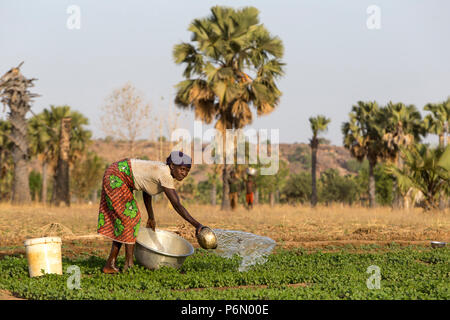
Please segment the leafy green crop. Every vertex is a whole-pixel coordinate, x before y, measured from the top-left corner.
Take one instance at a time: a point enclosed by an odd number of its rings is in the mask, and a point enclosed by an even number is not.
[[[81,289],[68,289],[67,283],[72,275],[66,272],[62,275],[47,275],[36,278],[29,278],[27,260],[22,256],[17,257],[7,256],[0,261],[0,287],[28,299],[450,299],[450,249],[444,248],[435,250],[411,248],[404,249],[396,248],[384,253],[353,253],[346,251],[327,253],[319,251],[310,253],[300,250],[281,250],[269,257],[267,263],[255,266],[247,272],[237,272],[241,258],[225,259],[199,248],[193,256],[187,258],[183,266],[178,270],[166,267],[153,271],[137,266],[124,273],[113,275],[105,275],[100,272],[106,260],[96,256],[91,256],[87,259],[63,260],[63,270],[72,265],[77,265],[81,270]],[[380,289],[368,289],[366,282],[371,275],[365,271],[372,265],[380,267]],[[122,257],[119,261],[119,267],[124,261]],[[189,290],[195,288],[204,288],[200,290]],[[304,285],[289,286],[300,283]],[[223,287],[231,287],[224,291]]]

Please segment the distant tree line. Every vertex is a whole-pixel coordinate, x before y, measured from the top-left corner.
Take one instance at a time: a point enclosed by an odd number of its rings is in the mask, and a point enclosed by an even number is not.
[[[30,158],[38,160],[41,170],[32,170],[27,177],[31,200],[47,203],[55,203],[55,185],[58,178],[57,173],[58,158],[60,153],[61,123],[62,119],[71,118],[70,143],[68,156],[69,168],[69,192],[72,199],[76,201],[91,199],[96,200],[98,191],[101,185],[101,177],[105,168],[105,161],[93,152],[87,151],[91,140],[92,133],[84,127],[89,123],[87,118],[77,111],[72,111],[69,106],[51,106],[27,120],[27,134]],[[13,195],[12,183],[13,169],[13,161],[11,153],[11,142],[8,138],[11,125],[8,120],[0,120],[0,155],[1,159],[0,184],[0,201],[9,201]]]

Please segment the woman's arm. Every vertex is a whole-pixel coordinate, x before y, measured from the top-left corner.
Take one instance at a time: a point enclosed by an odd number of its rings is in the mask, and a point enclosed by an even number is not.
[[[175,189],[171,189],[163,187],[164,192],[171,203],[173,207],[182,218],[183,218],[196,228],[196,236],[203,226],[202,224],[201,224],[193,218],[185,208],[181,205],[180,200],[177,193]]]
[[[143,192],[143,199],[148,215],[147,228],[151,228],[154,232],[155,231],[156,225],[156,221],[155,221],[153,209],[152,204],[152,197],[144,191]]]

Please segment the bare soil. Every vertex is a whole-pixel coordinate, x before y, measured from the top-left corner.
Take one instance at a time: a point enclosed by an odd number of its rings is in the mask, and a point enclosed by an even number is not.
[[[26,300],[24,299],[23,299],[16,297],[9,292],[10,291],[2,290],[0,288],[0,300]]]

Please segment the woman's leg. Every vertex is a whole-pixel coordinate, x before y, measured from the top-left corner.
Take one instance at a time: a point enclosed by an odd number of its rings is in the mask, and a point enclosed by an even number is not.
[[[118,254],[120,250],[122,243],[113,240],[111,249],[110,254],[106,263],[102,270],[105,273],[116,273],[119,271],[116,266],[116,262]]]
[[[127,271],[126,270],[134,265],[134,248],[135,244],[125,244],[125,255],[126,255],[125,259],[125,263],[123,271]]]

